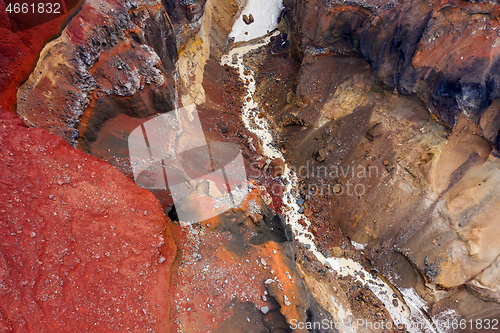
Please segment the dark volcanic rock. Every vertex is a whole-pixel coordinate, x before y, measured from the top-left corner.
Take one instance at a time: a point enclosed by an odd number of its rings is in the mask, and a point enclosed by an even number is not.
[[[443,8],[432,17],[421,39],[412,62],[415,72],[401,78],[401,88],[411,92],[417,92],[423,101],[428,102],[430,107],[442,121],[454,127],[462,113],[476,120],[480,118],[485,110],[496,98],[500,97],[500,67],[499,50],[497,44],[499,40],[498,31],[500,27],[498,20],[498,8],[489,8],[483,5],[477,5],[461,6],[457,5]]]
[[[329,1],[315,0],[310,2],[299,0],[287,0],[283,3],[291,12],[291,18],[292,25],[295,30],[294,36],[295,42],[299,44],[301,49],[305,52],[316,53],[333,53],[351,54],[359,50],[359,39],[364,25],[368,20],[372,13],[372,8],[354,4],[335,1]]]
[[[339,53],[360,52],[376,72],[379,80],[387,87],[394,88],[405,94],[416,94],[442,122],[454,128],[462,114],[478,121],[485,110],[500,95],[498,35],[500,6],[494,1],[477,2],[455,1],[405,1],[395,2],[381,1],[360,2],[314,1],[314,7],[304,1],[285,2],[289,10],[296,36],[302,36],[296,42],[304,53],[316,53],[334,52]]]
[[[206,4],[206,0],[172,0],[174,1],[161,0],[170,18],[179,25],[183,25],[194,22],[201,18]]]

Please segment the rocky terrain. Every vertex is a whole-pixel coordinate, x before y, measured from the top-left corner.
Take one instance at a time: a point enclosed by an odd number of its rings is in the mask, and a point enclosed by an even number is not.
[[[279,17],[266,38],[255,30],[261,19],[258,1],[228,0],[129,0],[67,2],[68,11],[52,20],[21,30],[5,12],[7,2],[0,0],[0,153],[3,162],[0,171],[0,332],[431,332],[484,332],[487,328],[476,324],[500,319],[500,236],[499,77],[500,6],[494,1],[288,0],[266,4],[270,16],[278,9]],[[207,142],[234,143],[240,148],[248,178],[231,193],[238,203],[218,216],[193,224],[179,221],[170,190],[141,188],[135,183],[128,143],[130,133],[158,115],[194,104]],[[214,210],[222,201],[208,179],[189,194],[198,202],[197,211]],[[262,38],[247,43],[244,38],[256,34]],[[187,134],[175,136],[179,142],[190,139]]]
[[[303,127],[289,126],[287,131],[288,160],[298,167],[311,163],[303,179],[303,191],[314,217],[325,231],[339,227],[352,241],[365,246],[363,251],[375,268],[402,288],[416,288],[427,301],[436,305],[428,311],[432,315],[444,307],[450,307],[467,319],[499,317],[496,236],[498,232],[498,159],[498,136],[497,77],[498,6],[495,2],[441,1],[423,3],[402,1],[398,3],[353,3],[349,6],[319,2],[315,7],[298,2],[287,4],[295,31],[293,42],[300,49],[302,58],[296,81],[296,101],[275,110],[275,119],[292,116]],[[324,244],[327,249],[331,242],[326,235]]]

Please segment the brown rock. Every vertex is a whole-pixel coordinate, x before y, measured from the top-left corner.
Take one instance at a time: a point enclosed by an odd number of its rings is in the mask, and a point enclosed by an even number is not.
[[[242,18],[245,23],[246,24],[248,25],[254,22],[254,18],[252,14],[248,15],[250,16],[245,15],[244,14]]]
[[[316,156],[316,160],[319,162],[322,162],[326,160],[329,154],[327,149],[320,149],[317,154]]]
[[[279,312],[273,312],[275,311],[267,313],[264,317],[263,320],[266,326],[267,327],[273,332],[281,332],[282,330],[287,328],[287,325],[285,321],[284,323],[282,317]]]
[[[184,46],[189,39],[191,39],[198,30],[189,27],[190,24],[200,20],[205,9],[206,5],[206,0],[187,0],[183,1],[175,1],[163,2],[164,6],[169,18],[173,25],[174,29],[177,33],[178,44],[180,50]],[[220,13],[213,14],[212,23],[216,30],[215,26],[220,24],[221,17],[231,14],[228,2],[225,6],[224,10],[220,10]],[[221,9],[222,5],[218,3],[218,7]]]
[[[275,177],[283,175],[285,170],[285,165],[284,161],[280,158],[276,158],[272,160],[269,165],[268,170],[271,175],[271,176]]]
[[[200,19],[203,15],[206,3],[206,0],[189,0],[191,1],[180,2],[185,10],[185,15],[187,20],[192,23]]]
[[[307,206],[304,210],[304,215],[307,217],[309,217],[313,215],[313,211],[309,208]]]

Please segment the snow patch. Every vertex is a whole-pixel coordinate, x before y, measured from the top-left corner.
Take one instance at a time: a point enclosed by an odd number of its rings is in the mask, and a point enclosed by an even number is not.
[[[351,243],[355,249],[360,250],[364,250],[367,245],[368,244],[362,244],[355,242],[351,240]]]
[[[280,14],[284,7],[283,6],[282,0],[248,0],[246,5],[241,14],[236,21],[229,36],[234,38],[234,42],[249,41],[253,39],[261,37],[276,29],[278,25],[278,19]],[[254,22],[248,25],[243,20],[243,15],[249,16],[250,14],[254,17]]]

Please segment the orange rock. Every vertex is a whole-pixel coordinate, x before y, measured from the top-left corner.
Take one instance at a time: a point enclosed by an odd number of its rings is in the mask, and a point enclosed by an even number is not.
[[[103,332],[129,330],[141,332],[152,330],[165,332],[170,330],[170,296],[171,270],[176,250],[164,213],[153,195],[135,184],[116,169],[94,157],[72,148],[62,139],[43,130],[25,127],[18,118],[0,109],[0,158],[5,162],[0,165],[0,284],[4,286],[0,294],[1,326],[8,330],[28,332],[97,331]]]

